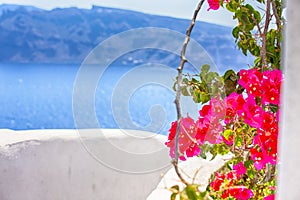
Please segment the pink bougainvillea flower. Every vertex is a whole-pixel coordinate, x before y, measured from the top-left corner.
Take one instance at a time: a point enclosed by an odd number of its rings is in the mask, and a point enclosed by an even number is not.
[[[224,99],[226,111],[225,120],[223,121],[227,124],[231,122],[234,117],[237,113],[238,111],[240,112],[243,108],[243,106],[245,102],[244,97],[240,94],[238,94],[234,92],[232,93]]]
[[[232,146],[234,142],[234,135],[231,135],[227,140],[223,135],[222,137],[222,141],[229,146]]]
[[[209,123],[211,122],[205,118],[199,118],[197,122],[196,121],[197,132],[195,137],[198,141],[199,144],[203,144],[205,140],[206,134],[209,128]]]
[[[225,174],[221,174],[223,173],[216,172],[216,174],[215,178],[213,182],[211,182],[210,186],[211,186],[213,190],[218,191],[221,189],[222,184],[225,184],[227,188],[228,187],[232,186],[234,182],[240,178],[236,171],[231,171]]]
[[[250,148],[251,158],[254,162],[254,165],[257,170],[261,170],[261,169],[265,168],[265,167],[268,162],[268,155],[266,155],[261,151],[256,150],[258,149],[252,148],[251,150]]]
[[[264,168],[265,164],[269,163],[273,165],[276,165],[277,161],[277,155],[278,157],[277,148],[277,142],[278,141],[274,141],[268,150],[262,149],[261,149],[255,153],[251,152],[253,153],[251,157],[254,162],[254,164],[258,170]],[[277,140],[277,138],[275,139]]]
[[[240,77],[238,82],[242,87],[246,88],[249,80],[249,72],[250,71],[246,70],[243,69],[239,71],[239,75]]]
[[[210,115],[211,110],[211,106],[209,105],[204,105],[200,111],[199,112],[200,116],[203,117]]]
[[[270,104],[279,105],[280,103],[280,91],[278,89],[272,88],[268,88],[270,89],[266,89],[264,94],[262,96],[262,103],[265,104]]]
[[[261,96],[262,92],[261,85],[261,80],[254,79],[255,81],[249,83],[247,90],[248,94],[248,96],[252,96],[257,97]]]
[[[230,195],[229,190],[226,190],[222,192],[222,194],[221,198],[223,199],[227,199]]]
[[[241,162],[233,166],[233,168],[237,173],[238,175],[242,175],[246,173],[247,171],[246,167],[244,166],[243,162]]]
[[[241,110],[243,107],[245,103],[245,100],[242,94],[239,94],[237,97],[236,101],[234,105],[237,110]]]
[[[225,108],[223,100],[222,101],[219,97],[217,98],[211,98],[210,103],[211,112],[212,118],[223,119],[225,115],[226,111],[225,113]]]
[[[220,8],[220,4],[219,0],[208,0],[209,7],[208,10],[212,9],[213,10],[218,10]]]
[[[276,122],[273,116],[267,114],[265,118],[264,119],[262,129],[258,129],[257,131],[257,135],[253,138],[253,144],[258,146],[260,150],[264,155],[265,161],[273,165],[275,165],[277,161],[277,154],[278,134],[278,122]]]
[[[196,132],[196,128],[194,120],[188,116],[189,117],[183,118],[181,119],[179,135],[179,139],[178,141],[180,157],[181,160],[185,160],[187,158],[184,156],[190,157],[194,156],[199,155],[200,151],[199,147],[195,138]],[[169,131],[168,141],[165,143],[170,149],[170,155],[173,159],[175,156],[175,139],[177,126],[177,122],[173,122],[171,127]]]
[[[199,144],[203,144],[206,141],[212,144],[217,144],[221,142],[222,140],[222,136],[219,134],[222,132],[223,128],[219,121],[215,119],[215,120],[206,117],[204,118],[199,118],[197,122],[196,121],[197,133],[195,137],[197,140]]]
[[[281,84],[283,80],[283,76],[281,70],[276,69],[271,71],[271,75],[270,78],[273,83],[279,87],[280,87]]]
[[[211,182],[210,185],[211,186],[213,190],[218,191],[220,190],[222,184],[223,184],[225,177],[225,175],[218,172],[216,172],[216,175],[214,181]]]
[[[274,186],[269,186],[268,188],[273,191],[277,190],[276,189],[276,187]]]
[[[220,121],[224,119],[225,113],[225,108],[224,103],[219,97],[217,98],[212,98],[209,104],[210,105],[204,105],[200,111],[199,112],[200,116],[196,124],[197,129],[197,133],[195,137],[198,141],[200,145],[201,144],[206,141],[212,144],[217,144],[221,142],[222,141],[222,137],[220,133],[222,132],[223,128],[223,127],[220,122]]]
[[[276,143],[276,147],[271,148],[271,149],[268,153],[269,159],[268,159],[270,164],[275,165],[277,164],[277,154],[278,156],[277,149],[277,141]]]
[[[245,70],[241,69],[243,70],[240,70],[239,75],[240,75],[240,79],[239,79],[238,83],[245,88],[248,88],[248,85],[251,83],[257,82],[261,82],[263,77],[263,73],[262,75],[257,69],[253,69]]]
[[[218,10],[220,7],[220,2],[222,2],[221,0],[208,0],[208,2],[209,6],[208,11],[211,9],[214,10]],[[224,0],[223,2],[227,2],[230,0]]]
[[[205,134],[205,141],[207,141],[212,144],[217,144],[221,142],[223,137],[219,134],[223,131],[223,127],[220,122],[220,121],[224,119],[226,111],[223,100],[222,101],[219,97],[217,98],[212,98],[208,106],[204,106],[200,112],[200,113],[203,117],[202,116],[203,119],[199,121],[198,127],[203,130],[203,127],[206,133]]]
[[[177,121],[173,122],[172,121],[171,128],[169,129],[168,142],[164,143],[168,146],[169,146],[171,141],[175,138],[176,135]]]
[[[272,71],[267,70],[269,71],[267,71],[263,72],[263,86],[271,85],[275,87],[276,89],[280,89],[282,81],[283,81],[282,72],[280,70],[276,69]]]
[[[276,122],[276,120],[273,113],[269,112],[264,112],[263,115],[263,119],[261,128],[266,131],[271,131],[273,128],[278,126]]]
[[[267,71],[263,72],[263,79],[262,86],[264,90],[262,97],[262,103],[265,104],[272,104],[279,105],[280,103],[280,92],[281,84],[283,79],[282,76],[282,72],[279,70],[275,70],[271,71]]]
[[[239,75],[240,73],[240,78],[238,82],[238,83],[246,89],[249,96],[252,96],[257,97],[261,95],[262,91],[262,81],[263,75],[256,69],[252,69],[248,70],[240,70]]]
[[[223,127],[218,120],[214,120],[210,121],[209,127],[207,132],[205,136],[205,141],[209,142],[211,144],[220,144],[218,143],[222,142],[222,138],[221,134],[223,129]]]
[[[187,157],[192,157],[196,155],[199,155],[200,153],[200,149],[197,143],[193,143],[186,149],[186,153]]]
[[[259,146],[261,150],[267,151],[271,146],[274,141],[272,140],[275,138],[277,138],[277,135],[272,135],[272,133],[268,131],[263,131],[265,130],[258,129],[257,134],[253,139],[253,143],[254,145],[258,145]]]
[[[263,115],[264,113],[262,108],[256,104],[254,97],[250,96],[249,96],[246,101],[246,102],[243,107],[243,110],[239,112],[240,117],[244,118],[245,123],[255,128],[260,128],[262,124],[263,119]]]
[[[262,200],[275,200],[275,196],[276,195],[273,194],[269,195],[263,198],[265,199]]]
[[[239,179],[240,177],[240,175],[235,171],[232,171],[228,172],[226,175],[225,173],[225,177],[227,180],[228,181],[227,186],[231,186],[234,182],[235,181]]]
[[[229,189],[224,191],[222,195],[222,198],[225,199],[229,197],[233,197],[238,200],[247,200],[253,197],[254,195],[253,191],[249,189],[248,189],[244,186],[238,186],[240,187],[229,188]]]
[[[253,191],[250,189],[245,188],[247,187],[243,187],[241,188],[237,188],[237,191],[239,192],[235,192],[235,193],[234,197],[239,200],[247,200],[253,197],[254,195]]]
[[[222,196],[220,196],[224,199],[226,199],[229,197],[233,197],[239,200],[246,200],[252,198],[254,194],[253,194],[252,190],[249,189],[244,186],[236,185],[234,185],[239,178],[240,180],[240,175],[238,174],[236,170],[226,173],[225,175],[218,172],[216,172],[216,174],[215,178],[210,184],[211,188],[215,191],[220,191],[222,192]]]
[[[233,119],[236,114],[237,110],[236,110],[235,106],[237,99],[237,94],[235,93],[231,93],[229,96],[224,99],[226,108],[226,110],[225,123],[227,124]]]
[[[164,143],[166,144],[165,145],[169,147],[170,149],[170,155],[173,159],[175,156],[175,141],[176,131],[177,125],[177,121],[173,122],[172,123],[171,128],[170,128],[168,137],[168,141]],[[185,157],[184,156],[180,156],[181,161],[182,160],[185,160]]]

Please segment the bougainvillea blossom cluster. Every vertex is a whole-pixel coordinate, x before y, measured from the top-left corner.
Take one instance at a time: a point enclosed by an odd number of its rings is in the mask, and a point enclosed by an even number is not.
[[[214,180],[210,185],[214,191],[221,191],[221,199],[225,199],[229,197],[233,197],[240,200],[246,200],[250,198],[254,195],[252,190],[242,185],[239,185],[240,180],[242,175],[246,173],[246,169],[242,162],[238,164],[233,166],[233,170],[225,174],[222,174],[217,172]]]
[[[223,128],[220,122],[224,119],[225,113],[225,109],[224,102],[219,98],[215,98],[211,100],[209,105],[205,105],[199,112],[200,116],[196,122],[191,117],[182,118],[180,123],[179,138],[179,150],[180,154],[179,158],[182,160],[186,160],[186,157],[191,157],[196,156],[200,154],[200,150],[199,145],[201,145],[205,142],[209,142],[211,144],[216,144],[222,142],[222,136],[219,134],[222,132]],[[177,124],[177,122],[173,122],[171,128],[169,132],[168,141],[166,144],[170,149],[170,156],[174,159],[175,153],[175,139]]]
[[[252,134],[250,143],[244,142],[242,148],[248,152],[249,159],[252,160],[254,168],[258,171],[266,168],[267,164],[272,165],[276,165],[277,161],[278,122],[280,98],[280,89],[282,81],[282,74],[280,70],[270,70],[262,72],[256,69],[250,69],[248,70],[241,70],[239,73],[240,77],[237,83],[245,89],[244,93],[239,93],[234,92],[223,99],[219,96],[211,98],[208,104],[204,105],[199,112],[199,118],[194,120],[188,116],[180,120],[179,141],[179,159],[184,160],[188,157],[198,156],[201,152],[201,146],[206,143],[213,145],[223,143],[231,148],[234,145],[237,129],[246,126],[247,133],[243,128],[242,134]],[[210,183],[211,189],[217,192],[221,190],[223,200],[229,197],[243,200],[253,198],[253,191],[240,183],[239,179],[246,173],[247,170],[242,161],[234,165],[231,171],[225,174],[216,173],[214,180]],[[171,158],[175,156],[175,139],[177,123],[173,121],[166,144],[170,149]],[[225,137],[224,132],[229,129],[233,134]],[[272,199],[275,195],[269,195],[264,199]],[[245,141],[247,139],[241,138]]]
[[[268,71],[264,71],[263,73],[260,72],[256,69],[252,69],[248,70],[241,70],[240,73],[240,77],[239,84],[244,87],[247,91],[248,96],[257,97],[261,97],[261,103],[264,104],[270,104],[279,105],[280,103],[280,88],[282,80],[282,72],[279,70]]]
[[[221,1],[226,2],[230,1],[228,0],[220,0],[222,1],[218,0],[208,0],[209,7],[208,10],[212,9],[213,10],[218,10],[220,7],[220,2],[223,2]]]
[[[249,70],[241,70],[239,84],[245,88],[247,92],[246,98],[243,94],[232,93],[223,100],[219,97],[211,99],[208,105],[204,105],[199,112],[199,118],[196,122],[191,117],[182,118],[180,125],[179,138],[179,151],[181,154],[180,158],[185,161],[186,157],[198,156],[200,152],[199,146],[206,142],[213,144],[218,144],[224,140],[221,134],[223,130],[222,121],[226,124],[234,123],[234,121],[242,121],[252,127],[257,129],[257,134],[253,140],[253,144],[260,147],[258,149],[254,148],[251,151],[252,158],[255,162],[258,170],[268,162],[272,164],[276,163],[277,148],[278,126],[277,113],[272,112],[266,108],[269,104],[278,105],[280,101],[279,97],[280,91],[280,87],[282,80],[281,72],[279,70],[267,71],[262,73],[255,69]],[[171,150],[171,156],[174,157],[175,153],[175,146],[174,141],[176,132],[177,122],[173,122],[169,134],[167,145]],[[259,105],[257,101],[261,102]]]

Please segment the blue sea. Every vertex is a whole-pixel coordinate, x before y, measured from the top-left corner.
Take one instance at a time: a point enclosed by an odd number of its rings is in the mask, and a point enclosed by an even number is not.
[[[177,72],[173,69],[166,68],[163,66],[144,66],[135,68],[133,67],[116,66],[105,69],[102,74],[99,71],[99,66],[94,66],[89,68],[87,73],[83,75],[84,71],[80,65],[53,64],[0,64],[0,128],[6,128],[16,130],[41,129],[63,129],[86,128],[114,128],[137,129],[155,132],[162,134],[166,134],[171,122],[176,119],[176,111],[174,101],[175,97],[175,93],[172,88]],[[195,106],[189,98],[183,100],[183,112],[192,115],[193,110],[196,111]]]

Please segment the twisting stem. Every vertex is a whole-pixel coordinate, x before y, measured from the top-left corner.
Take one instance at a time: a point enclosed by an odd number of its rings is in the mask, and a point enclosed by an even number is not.
[[[186,36],[182,47],[181,54],[181,59],[179,67],[177,69],[178,73],[177,84],[177,90],[175,102],[176,106],[177,114],[177,123],[175,141],[175,158],[172,162],[174,166],[176,172],[181,181],[182,182],[186,185],[188,185],[188,182],[184,179],[179,171],[178,167],[179,149],[179,137],[180,125],[182,117],[181,110],[180,99],[182,87],[182,74],[183,68],[185,63],[188,62],[185,56],[187,46],[190,40],[190,36],[194,26],[198,14],[205,0],[201,0],[198,4],[196,10],[195,8],[194,14],[189,27],[188,28],[186,32]]]
[[[278,30],[278,31],[280,35],[279,37],[281,37],[282,23],[282,22],[281,18],[278,14],[276,5],[274,1],[271,2],[272,4],[273,13],[275,17],[276,23]],[[277,40],[277,44],[276,44],[279,49],[281,48],[280,41],[278,37]]]
[[[266,42],[267,37],[266,39],[266,37],[268,32],[270,20],[271,20],[270,17],[271,16],[270,9],[271,0],[267,0],[266,5],[266,20],[263,33],[262,36],[262,42],[261,53],[261,57],[262,69],[264,69],[264,67],[267,67],[267,57]]]
[[[282,27],[281,23],[282,25],[281,21],[282,21],[280,16],[279,15],[277,11],[277,7],[274,1],[270,2],[272,3],[273,14],[274,14],[276,21],[277,27],[279,31],[280,33],[281,31]]]
[[[252,18],[258,30],[260,37],[263,35],[261,28],[258,22],[254,16],[252,16]]]

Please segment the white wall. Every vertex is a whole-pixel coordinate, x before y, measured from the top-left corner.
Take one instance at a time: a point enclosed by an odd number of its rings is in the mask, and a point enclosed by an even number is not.
[[[165,172],[170,166],[170,159],[168,155],[168,151],[163,144],[166,140],[166,137],[143,132],[133,131],[107,130],[87,130],[78,132],[75,130],[54,130],[20,131],[0,130],[0,200],[7,200],[115,200],[120,199],[141,200],[146,199],[159,182],[161,178],[161,173]]]
[[[296,200],[300,199],[300,190],[299,188],[300,172],[299,168],[300,164],[300,158],[299,154],[300,148],[300,94],[299,90],[300,86],[300,39],[299,41],[300,33],[300,0],[287,0],[287,31],[285,37],[286,46],[285,57],[285,76],[284,87],[282,116],[281,117],[283,123],[281,125],[280,150],[279,159],[280,159],[279,172],[278,197],[277,199],[284,200]]]

